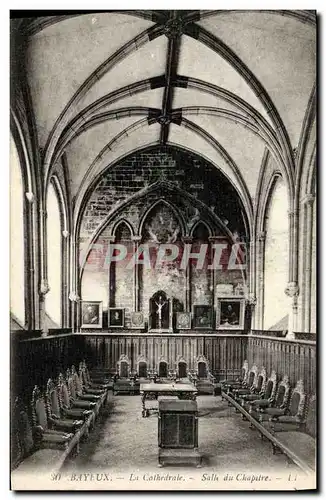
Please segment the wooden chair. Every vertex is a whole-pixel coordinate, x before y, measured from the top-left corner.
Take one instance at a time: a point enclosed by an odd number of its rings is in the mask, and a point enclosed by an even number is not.
[[[239,388],[230,386],[230,396],[231,396],[236,399],[238,398],[241,399],[241,396],[248,395],[246,394],[251,394],[252,390],[255,388],[257,379],[258,377],[258,369],[257,365],[254,364],[251,368],[248,375],[247,382],[246,384]]]
[[[48,473],[53,472],[57,472],[62,466],[66,457],[65,450],[47,448],[37,449],[34,442],[32,426],[26,409],[22,402],[19,398],[15,398],[12,414],[11,433],[11,478],[13,483],[17,480],[23,481],[27,473],[44,470]]]
[[[306,463],[308,468],[315,470],[316,466],[316,396],[312,395],[309,400],[309,402],[306,406],[306,411],[303,417],[299,421],[283,423],[283,427],[278,431],[276,435],[281,447],[273,447],[273,452],[276,453],[279,451],[291,450],[302,463]]]
[[[130,376],[131,368],[131,364],[129,358],[125,355],[121,355],[119,360],[117,363],[117,373],[119,378],[129,378]]]
[[[240,377],[236,378],[235,380],[233,379],[225,379],[221,381],[220,382],[220,383],[222,387],[222,391],[227,392],[228,392],[230,388],[239,389],[246,386],[248,382],[249,369],[249,365],[247,360],[245,360],[242,367]]]
[[[214,394],[215,382],[215,377],[210,373],[208,362],[206,358],[202,354],[196,358],[195,365],[197,367],[196,374],[196,378],[194,382],[198,392],[198,394]]]
[[[81,362],[83,368],[85,380],[87,381],[87,386],[92,389],[108,389],[113,388],[113,383],[106,378],[98,379],[97,378],[97,382],[93,381],[93,379],[91,378],[89,370],[85,361],[85,360]]]
[[[249,413],[252,415],[255,410],[256,412],[258,408],[266,408],[272,405],[275,399],[277,388],[277,373],[273,370],[265,385],[265,389],[260,399],[255,399],[245,403],[244,407],[247,409],[249,408]]]
[[[71,447],[71,444],[75,434],[52,429],[50,429],[48,423],[45,399],[37,386],[35,386],[32,393],[31,405],[32,411],[33,435],[34,443],[36,448],[51,448],[67,450]],[[78,443],[76,439],[76,446]]]
[[[46,394],[46,399],[45,397],[46,405],[48,422],[51,429],[60,430],[69,433],[75,433],[81,430],[84,424],[84,419],[73,419],[65,418],[61,410],[57,388],[51,378],[47,381]]]
[[[167,361],[163,360],[160,360],[159,363],[159,367],[158,374],[159,378],[167,378],[168,376],[168,365]]]
[[[180,379],[187,379],[188,377],[188,371],[187,366],[188,366],[186,362],[183,358],[179,358],[177,364],[177,377]]]
[[[252,410],[251,415],[261,423],[265,423],[269,421],[271,416],[276,415],[283,415],[288,405],[291,391],[291,388],[289,382],[289,377],[286,375],[284,375],[282,380],[278,385],[276,395],[274,400],[272,400],[267,406],[265,403],[262,405],[258,405]]]
[[[76,393],[78,399],[92,402],[96,402],[100,400],[101,399],[101,395],[92,393],[88,393],[86,389],[83,384],[82,376],[81,372],[77,373],[77,372],[74,365],[72,365],[71,370],[71,375],[73,379],[75,385]]]
[[[140,379],[147,379],[148,377],[148,362],[143,355],[142,355],[138,357],[136,364],[137,368],[136,373],[136,377]]]
[[[94,401],[92,401],[81,399],[77,393],[76,385],[75,381],[75,377],[72,376],[70,369],[67,369],[66,374],[67,385],[69,394],[70,402],[73,408],[77,408],[85,410],[91,410],[97,415],[99,411],[99,405]]]
[[[251,394],[245,394],[241,396],[241,402],[242,406],[247,407],[245,406],[249,407],[248,402],[253,401],[264,396],[265,392],[267,375],[265,367],[262,367],[251,390]]]
[[[304,385],[302,380],[299,380],[296,385],[292,392],[289,403],[288,407],[284,409],[283,414],[279,415],[275,415],[271,416],[270,420],[272,432],[277,432],[285,430],[300,430],[304,426],[305,412],[305,408],[307,397],[304,390]]]
[[[65,418],[73,419],[81,419],[85,422],[86,426],[83,436],[87,437],[89,430],[93,425],[95,420],[95,412],[91,409],[85,409],[78,406],[74,406],[74,399],[70,395],[69,391],[68,386],[65,379],[61,373],[60,373],[58,377],[58,394],[61,413]]]

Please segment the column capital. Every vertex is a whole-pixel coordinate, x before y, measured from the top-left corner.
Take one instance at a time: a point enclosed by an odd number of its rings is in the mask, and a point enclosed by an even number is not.
[[[69,231],[65,229],[65,230],[62,231],[62,236],[66,239],[67,239],[69,235]]]
[[[183,236],[182,241],[183,239],[184,244],[185,243],[191,244],[193,241],[193,237],[191,236]]]
[[[302,203],[305,205],[312,205],[315,200],[316,196],[313,194],[308,194],[302,199]]]
[[[140,235],[134,235],[131,237],[132,241],[136,242],[140,242],[142,238],[142,236]]]
[[[264,241],[265,241],[266,237],[266,231],[262,231],[258,233],[257,236],[257,240],[261,242]]]
[[[41,280],[40,290],[39,291],[40,295],[41,295],[45,296],[50,290],[50,288],[47,280],[46,279],[42,279],[44,280]]]
[[[69,296],[69,300],[72,302],[77,302],[81,299],[80,298],[76,292],[77,291],[70,291]]]
[[[297,297],[299,294],[299,287],[297,283],[298,282],[289,282],[286,287],[285,292],[286,295],[290,297]]]
[[[294,209],[292,208],[288,210],[288,217],[290,218],[295,216],[298,212],[298,211],[295,207]]]
[[[107,239],[108,243],[114,243],[116,238],[116,236],[114,235],[109,235],[111,236],[107,236]]]
[[[34,194],[31,192],[26,192],[25,195],[27,199],[30,204],[33,204],[35,199]]]
[[[254,293],[249,293],[246,299],[247,304],[253,307],[254,306],[257,304],[257,299]]]

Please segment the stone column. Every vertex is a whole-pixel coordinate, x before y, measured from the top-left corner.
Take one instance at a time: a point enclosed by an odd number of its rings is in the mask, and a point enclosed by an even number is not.
[[[27,268],[28,269],[27,276],[27,282],[25,285],[25,303],[28,304],[28,329],[35,329],[36,318],[35,297],[35,279],[34,256],[34,229],[33,218],[34,194],[31,192],[26,192],[25,194],[28,204],[26,208],[27,216],[27,226],[28,238],[27,257],[28,261]]]
[[[133,297],[134,311],[139,311],[139,269],[138,264],[134,264],[133,275]],[[137,255],[137,254],[141,240],[141,236],[139,235],[134,235],[136,236],[132,236],[133,246],[133,255]]]
[[[217,282],[217,270],[215,265],[211,271],[211,285],[210,289],[212,296],[212,306],[215,312],[216,302],[216,290],[215,290]],[[215,250],[212,245],[216,245],[222,239],[218,236],[211,236],[213,237],[209,237],[210,249],[211,263],[213,263]]]
[[[304,312],[304,331],[309,333],[311,325],[310,309],[311,305],[311,284],[312,262],[312,246],[313,224],[313,206],[315,199],[315,195],[307,195],[303,201],[304,203],[305,215],[306,223],[305,246],[305,250],[303,272],[303,280]]]
[[[111,262],[108,262],[108,308],[116,306],[115,305],[115,298],[114,294],[115,290],[115,285],[112,278]],[[115,242],[115,236],[114,235],[108,237],[108,251],[107,255],[111,256],[111,252],[110,245]]]
[[[191,271],[190,264],[188,261],[188,264],[185,270],[185,281],[186,285],[185,294],[185,311],[190,312],[191,312]],[[184,236],[183,239],[184,244],[192,244],[193,240],[193,238],[189,236]]]
[[[78,332],[80,327],[80,313],[79,309],[80,299],[76,291],[72,290],[69,294],[69,299],[71,302],[71,307],[72,327],[72,331],[74,332]]]
[[[289,312],[288,331],[287,338],[294,338],[294,333],[297,328],[297,320],[298,302],[299,288],[297,282],[289,282],[285,290],[285,294],[290,298],[289,308]]]
[[[257,286],[257,308],[255,308],[255,329],[263,329],[264,325],[264,266],[265,252],[266,232],[260,232],[258,235],[256,245],[256,262],[257,270],[256,274]]]
[[[43,332],[44,335],[47,335],[48,331],[45,320],[46,315],[45,312],[45,297],[49,290],[50,290],[48,282],[47,269],[47,233],[46,229],[47,219],[47,213],[41,205],[40,210],[40,259],[41,263],[40,270],[40,283],[39,294],[40,300],[39,304],[40,308],[40,328]]]
[[[69,273],[69,231],[65,228],[62,232],[62,292],[62,327],[64,328],[68,326],[68,289],[69,285],[68,281]]]

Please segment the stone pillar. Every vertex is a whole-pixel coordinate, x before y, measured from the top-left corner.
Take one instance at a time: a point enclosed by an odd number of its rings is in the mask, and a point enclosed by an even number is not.
[[[69,299],[71,302],[71,307],[72,327],[72,331],[74,332],[78,332],[80,327],[80,310],[79,312],[80,298],[76,291],[72,290],[69,294]]]
[[[139,311],[139,268],[138,264],[134,264],[133,275],[133,299],[134,311]],[[133,246],[133,255],[137,255],[137,254],[141,240],[141,236],[139,235],[134,235],[136,236],[132,236]]]
[[[255,295],[253,293],[249,293],[247,298],[246,300],[246,304],[248,307],[250,312],[251,326],[250,330],[254,329],[253,328],[252,326],[255,309],[257,303],[257,299]]]
[[[64,328],[68,326],[69,317],[68,310],[68,295],[69,285],[68,281],[69,277],[69,231],[65,228],[62,232],[62,298],[61,302],[62,306],[62,327]]]
[[[28,202],[26,209],[27,215],[27,221],[28,243],[27,250],[28,250],[27,255],[28,260],[27,269],[28,269],[27,276],[27,282],[25,288],[25,304],[28,304],[28,323],[27,325],[29,329],[35,329],[36,316],[35,299],[35,279],[34,256],[34,231],[33,216],[34,194],[31,192],[26,192],[25,195]]]
[[[191,312],[191,269],[189,261],[185,270],[185,281],[186,285],[185,294],[185,311],[190,312]],[[184,244],[192,244],[193,240],[193,238],[189,236],[184,236],[183,239]]]
[[[215,265],[211,270],[211,284],[210,289],[212,296],[212,306],[215,312],[216,302],[216,290],[215,290],[217,282],[217,270]],[[211,236],[213,237],[209,237],[210,248],[211,264],[213,263],[215,250],[212,246],[218,244],[221,238],[218,236]]]
[[[257,308],[255,308],[255,329],[263,329],[264,325],[264,268],[265,250],[266,232],[260,232],[258,235],[256,245],[256,263],[257,269],[256,273],[257,287]]]
[[[310,308],[311,306],[311,284],[312,262],[312,245],[313,223],[313,206],[315,199],[315,195],[307,195],[303,201],[304,203],[305,214],[306,224],[305,245],[305,249],[303,271],[303,298],[304,302],[303,306],[304,312],[304,332],[310,332],[311,324]]]
[[[46,279],[42,279],[41,282],[39,293],[40,299],[40,325],[44,336],[47,336],[48,332],[48,329],[45,318],[46,317],[45,304],[45,298],[46,294],[50,291],[50,288]]]
[[[40,310],[40,329],[44,332],[42,333],[47,336],[48,330],[45,319],[46,315],[45,310],[45,297],[49,290],[50,290],[48,282],[47,269],[47,232],[46,228],[47,220],[47,213],[41,205],[40,210],[40,259],[41,263],[40,270],[40,283],[39,294],[40,300],[39,304]]]
[[[297,322],[298,302],[299,288],[297,282],[289,282],[285,290],[285,294],[290,298],[289,305],[289,312],[288,331],[287,338],[294,338],[294,333],[297,329]]]
[[[108,307],[114,307],[115,305],[115,298],[114,294],[115,292],[115,285],[113,281],[112,274],[111,266],[111,262],[108,262]],[[115,242],[115,236],[114,235],[108,237],[108,251],[107,255],[111,256],[111,252],[110,245]]]

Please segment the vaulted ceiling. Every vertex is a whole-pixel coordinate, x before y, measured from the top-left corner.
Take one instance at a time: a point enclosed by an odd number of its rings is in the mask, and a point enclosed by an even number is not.
[[[290,173],[294,166],[293,150],[298,146],[305,114],[315,82],[316,21],[314,11],[134,11],[99,12],[23,19],[18,27],[26,38],[26,68],[39,145],[42,149],[44,175],[47,180],[57,161],[65,154],[72,196],[79,202],[90,184],[99,173],[120,158],[142,147],[157,144],[173,144],[197,152],[221,170],[250,204],[254,199],[265,148],[269,149],[281,171]]]

